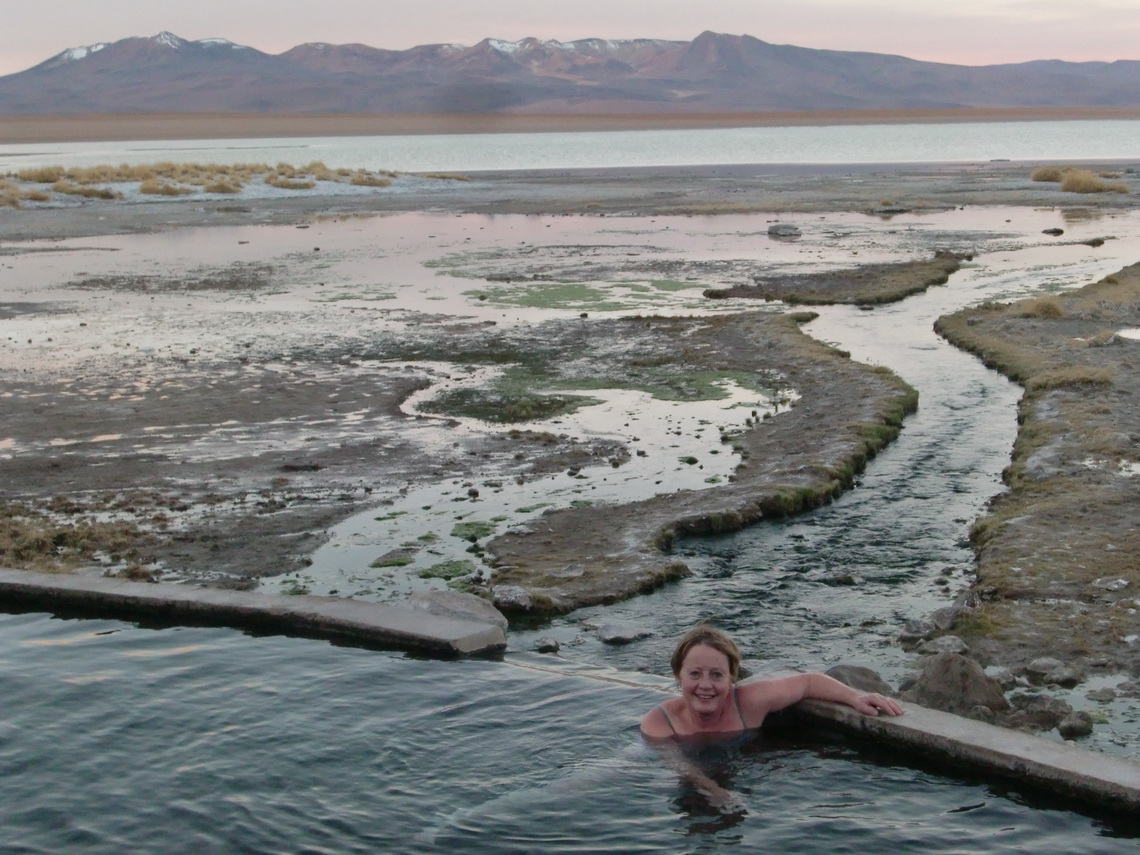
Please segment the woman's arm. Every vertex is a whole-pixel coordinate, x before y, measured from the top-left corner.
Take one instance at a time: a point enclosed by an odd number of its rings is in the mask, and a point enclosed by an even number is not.
[[[860,692],[826,675],[817,673],[807,673],[746,683],[739,686],[739,696],[744,715],[748,723],[761,722],[768,713],[780,710],[805,699],[815,699],[842,703],[865,715],[900,715],[904,712],[897,702],[880,694]]]
[[[737,794],[720,786],[700,769],[693,761],[689,759],[672,739],[658,740],[650,739],[651,744],[661,753],[663,758],[678,774],[682,779],[707,798],[712,806],[723,812],[732,813],[745,810]]]

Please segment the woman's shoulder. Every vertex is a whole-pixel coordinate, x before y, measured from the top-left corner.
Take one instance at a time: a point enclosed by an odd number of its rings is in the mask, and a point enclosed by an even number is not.
[[[783,708],[798,691],[802,675],[793,674],[751,679],[736,685],[737,701],[744,711],[764,714]]]
[[[670,716],[676,714],[675,710],[671,712],[668,707],[676,705],[677,699],[670,699],[649,710],[643,717],[641,723],[641,732],[647,737],[653,739],[664,739],[676,736],[676,731]]]

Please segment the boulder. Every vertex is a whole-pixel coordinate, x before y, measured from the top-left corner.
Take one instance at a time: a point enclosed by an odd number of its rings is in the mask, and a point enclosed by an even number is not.
[[[932,638],[937,633],[937,628],[931,620],[921,619],[915,619],[906,621],[897,639],[905,646],[912,645],[918,642]]]
[[[523,612],[532,610],[534,604],[528,590],[520,586],[510,585],[497,585],[492,592],[494,605],[499,609],[505,611]]]
[[[848,664],[839,664],[827,670],[826,674],[844,684],[863,692],[871,692],[894,697],[895,693],[889,684],[875,671],[866,667]]]
[[[534,642],[534,651],[541,653],[557,653],[560,649],[560,644],[556,639],[549,637],[543,637]]]
[[[789,238],[800,237],[803,233],[797,226],[787,223],[775,223],[769,226],[767,232],[770,237]]]
[[[1038,657],[1025,666],[1024,671],[1030,682],[1036,685],[1058,685],[1070,688],[1077,685],[1082,679],[1080,672],[1056,659],[1051,657]]]
[[[1015,694],[1010,698],[1015,711],[1009,721],[1015,726],[1026,727],[1042,730],[1050,730],[1058,726],[1062,720],[1073,713],[1072,707],[1064,701],[1047,695],[1035,694]]]
[[[942,653],[933,656],[928,660],[913,686],[901,695],[902,699],[935,709],[964,715],[977,706],[983,706],[995,711],[1009,710],[1009,704],[997,682],[987,677],[979,664],[959,654],[951,653]]]
[[[918,652],[925,655],[948,653],[964,654],[968,652],[968,646],[961,638],[951,635],[946,635],[923,642],[918,648]]]
[[[478,622],[498,626],[505,631],[509,628],[507,618],[488,601],[475,595],[449,590],[414,592],[406,602],[410,607],[424,611],[434,615]]]
[[[997,682],[1004,692],[1012,689],[1016,686],[1018,681],[1016,675],[1009,669],[1003,666],[988,666],[983,670],[987,677]]]
[[[953,605],[939,608],[931,614],[930,619],[938,631],[945,632],[949,631],[963,611],[962,607]]]
[[[605,624],[598,628],[598,636],[603,643],[614,645],[624,645],[649,636],[651,633],[643,628],[619,624]]]
[[[1093,718],[1087,711],[1075,711],[1066,716],[1057,726],[1060,733],[1065,739],[1074,739],[1090,735],[1093,730]]]
[[[1116,691],[1108,687],[1092,690],[1086,693],[1085,697],[1090,700],[1100,703],[1108,703],[1116,700],[1117,696]]]

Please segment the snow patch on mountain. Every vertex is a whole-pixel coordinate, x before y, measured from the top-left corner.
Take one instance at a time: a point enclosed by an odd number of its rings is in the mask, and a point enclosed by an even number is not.
[[[107,47],[107,43],[100,43],[94,45],[71,48],[63,52],[61,56],[62,60],[67,62],[78,61]]]

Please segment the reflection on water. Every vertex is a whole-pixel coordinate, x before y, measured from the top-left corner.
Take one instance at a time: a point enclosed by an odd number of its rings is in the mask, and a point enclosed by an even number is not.
[[[222,629],[147,629],[112,621],[68,621],[27,614],[0,616],[4,652],[0,680],[6,711],[0,726],[0,798],[5,814],[5,852],[88,855],[131,853],[428,852],[695,852],[780,850],[816,853],[850,850],[915,852],[1120,852],[1121,835],[1138,835],[1134,824],[1086,818],[1031,795],[900,765],[897,757],[839,743],[806,743],[778,734],[698,758],[707,771],[738,794],[738,807],[721,813],[684,785],[635,732],[639,714],[662,697],[653,687],[604,682],[490,661],[433,661],[300,639],[250,637]]]

